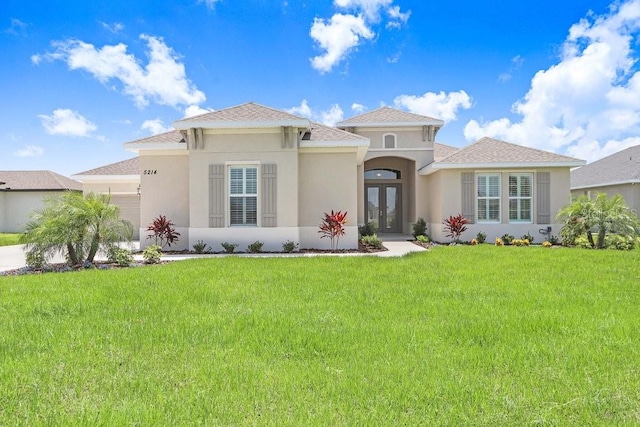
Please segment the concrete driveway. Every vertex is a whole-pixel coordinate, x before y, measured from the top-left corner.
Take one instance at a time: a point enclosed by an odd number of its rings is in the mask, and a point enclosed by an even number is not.
[[[20,268],[26,266],[24,251],[24,245],[15,245],[13,246],[6,246],[0,247],[0,272]]]

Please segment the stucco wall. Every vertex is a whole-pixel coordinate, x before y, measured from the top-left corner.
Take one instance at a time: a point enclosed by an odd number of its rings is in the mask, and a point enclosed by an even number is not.
[[[90,192],[99,193],[126,194],[137,195],[137,190],[140,180],[121,181],[111,182],[106,180],[104,181],[83,181],[83,194],[87,194]]]
[[[44,199],[50,197],[58,197],[64,192],[56,191],[5,191],[1,193],[4,200],[0,200],[0,208],[3,212],[0,216],[4,219],[0,224],[2,227],[0,231],[5,232],[19,232],[23,231],[24,227],[29,220],[31,212],[44,206]]]
[[[5,208],[6,210],[5,194],[3,191],[0,191],[0,232],[5,231]]]
[[[640,215],[640,184],[625,184],[621,185],[605,186],[586,189],[572,190],[571,192],[572,196],[576,197],[590,194],[592,198],[599,192],[606,193],[609,197],[616,194],[619,194],[623,196],[628,206],[635,210]]]
[[[434,158],[433,147],[433,142],[422,140],[422,128],[414,128],[404,129],[390,128],[386,129],[382,128],[370,129],[356,129],[356,133],[370,139],[370,147],[364,160],[368,160],[380,157],[398,157],[413,160],[415,161],[418,169],[433,162]],[[387,134],[396,134],[396,149],[385,149],[383,145],[383,137]]]

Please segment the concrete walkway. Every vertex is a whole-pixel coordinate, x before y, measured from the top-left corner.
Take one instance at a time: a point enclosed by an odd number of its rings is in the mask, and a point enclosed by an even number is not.
[[[259,257],[259,258],[270,257],[304,257],[327,256],[368,256],[391,257],[399,257],[414,252],[421,252],[426,250],[422,247],[418,246],[407,240],[396,240],[392,241],[384,241],[384,246],[388,249],[387,251],[371,253],[340,253],[336,254],[324,253],[320,253],[262,254],[205,254],[201,255],[193,254],[168,254],[162,256],[162,260],[171,261],[176,261],[195,258],[212,258],[230,256]],[[23,247],[23,245],[10,246],[0,247],[0,272],[21,268],[26,265]],[[59,263],[64,262],[64,258],[60,257],[56,257],[51,263]],[[134,254],[134,260],[141,261],[143,259],[141,254]],[[139,242],[133,242],[134,249],[139,248]],[[104,257],[97,256],[95,260],[104,260]]]

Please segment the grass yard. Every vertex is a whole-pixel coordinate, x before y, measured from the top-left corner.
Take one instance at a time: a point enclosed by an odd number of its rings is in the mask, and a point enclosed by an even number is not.
[[[16,245],[20,244],[19,240],[21,235],[20,233],[0,233],[0,246],[5,246]]]
[[[155,267],[0,278],[0,425],[557,425],[640,425],[640,251],[628,252],[482,246],[443,247],[399,259],[370,257],[264,258],[224,258],[183,261]]]

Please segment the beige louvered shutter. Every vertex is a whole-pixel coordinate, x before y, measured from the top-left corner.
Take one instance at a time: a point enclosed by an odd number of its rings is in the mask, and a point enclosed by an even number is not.
[[[224,197],[225,193],[224,188],[224,173],[225,167],[221,164],[209,166],[209,227],[214,228],[225,227],[224,214]]]
[[[277,227],[277,164],[263,164],[261,167],[261,187],[261,226],[266,227]]]
[[[461,175],[461,186],[462,184],[461,193],[462,194],[461,207],[462,215],[472,224],[476,222],[475,211],[475,184],[474,179],[476,175],[472,172],[463,172]]]
[[[538,172],[537,175],[537,224],[551,224],[551,208],[550,204],[551,200],[551,190],[550,186],[551,182],[550,172]]]

